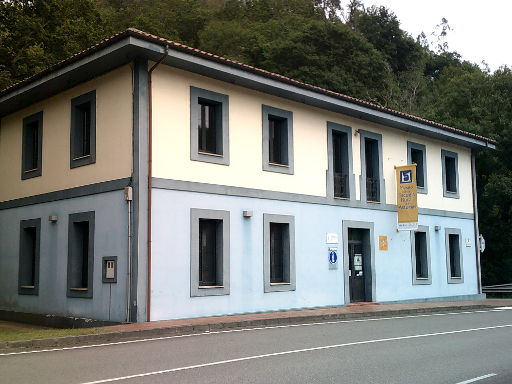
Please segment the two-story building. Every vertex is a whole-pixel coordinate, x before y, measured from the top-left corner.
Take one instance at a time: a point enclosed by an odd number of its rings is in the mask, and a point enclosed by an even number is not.
[[[353,302],[391,302],[481,298],[474,152],[495,146],[490,139],[307,84],[132,29],[104,41],[28,79],[0,92],[0,309],[117,321],[140,321],[341,305]],[[417,231],[397,231],[397,196],[394,166],[416,163],[419,215]]]

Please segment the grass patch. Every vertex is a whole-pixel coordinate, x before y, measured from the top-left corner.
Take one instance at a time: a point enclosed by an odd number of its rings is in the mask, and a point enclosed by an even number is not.
[[[106,333],[110,332],[109,327],[89,328],[63,329],[51,329],[30,328],[30,326],[24,326],[23,328],[13,329],[10,327],[4,327],[0,324],[0,341],[10,341],[27,340],[40,339],[81,335]]]

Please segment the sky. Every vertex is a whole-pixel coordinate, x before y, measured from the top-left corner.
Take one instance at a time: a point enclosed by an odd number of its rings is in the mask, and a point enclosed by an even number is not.
[[[363,4],[367,7],[374,5],[381,5],[393,11],[401,23],[401,28],[415,38],[423,31],[431,41],[435,39],[430,35],[441,22],[442,17],[446,18],[451,29],[448,33],[446,39],[449,50],[458,52],[464,59],[482,66],[482,61],[486,62],[491,70],[494,71],[504,64],[512,68],[512,0],[487,0],[483,1],[467,0],[362,0]]]

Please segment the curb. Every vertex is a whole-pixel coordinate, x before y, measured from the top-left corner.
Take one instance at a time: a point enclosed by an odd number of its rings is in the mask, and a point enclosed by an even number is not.
[[[495,308],[495,305],[483,304],[479,305],[464,305],[445,307],[421,308],[393,310],[387,310],[375,312],[344,313],[305,315],[292,315],[288,317],[280,317],[261,319],[238,320],[192,325],[181,325],[139,330],[113,332],[42,339],[11,341],[0,342],[0,352],[8,353],[16,349],[66,347],[99,343],[117,342],[157,337],[163,337],[187,335],[198,333],[218,332],[224,330],[273,326],[343,320],[354,320],[368,318],[378,318],[405,315],[440,313],[458,311],[475,310]]]

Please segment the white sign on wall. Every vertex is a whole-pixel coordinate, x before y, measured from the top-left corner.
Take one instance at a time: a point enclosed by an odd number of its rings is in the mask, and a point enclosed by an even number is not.
[[[338,238],[338,234],[336,233],[327,233],[326,236],[326,243],[329,244],[338,244],[339,242]]]

